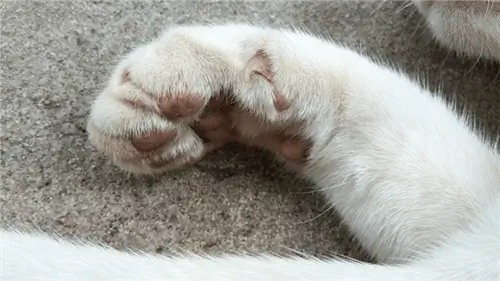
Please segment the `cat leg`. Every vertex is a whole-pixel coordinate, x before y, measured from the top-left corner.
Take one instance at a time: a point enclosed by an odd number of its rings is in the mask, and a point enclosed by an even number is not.
[[[246,72],[256,74],[257,78],[241,85],[235,93],[237,101],[271,123],[299,122],[303,125],[297,134],[311,141],[312,146],[302,173],[316,184],[317,188],[335,208],[365,248],[380,261],[388,263],[399,263],[422,257],[431,249],[443,243],[455,232],[467,227],[479,217],[485,205],[500,195],[500,157],[494,147],[472,129],[467,120],[456,112],[443,100],[397,71],[341,46],[300,32],[278,30],[259,45],[255,56],[262,61],[250,63],[258,70]],[[287,108],[283,110],[266,105],[265,99],[277,94],[285,101]],[[267,70],[261,71],[262,65],[266,65]]]

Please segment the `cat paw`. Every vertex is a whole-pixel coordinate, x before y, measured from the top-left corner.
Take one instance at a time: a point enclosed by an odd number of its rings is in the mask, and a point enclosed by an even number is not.
[[[215,99],[210,102],[211,113],[203,116],[193,127],[196,133],[208,143],[222,145],[229,142],[237,142],[252,147],[257,147],[273,153],[293,167],[299,167],[303,165],[308,158],[311,142],[306,138],[300,136],[299,132],[300,124],[295,124],[284,127],[275,125],[264,120],[260,117],[249,111],[242,108],[236,104],[230,102],[226,99]]]
[[[100,152],[108,156],[116,165],[130,172],[149,174],[179,168],[196,162],[213,149],[220,147],[223,143],[213,143],[204,141],[189,127],[199,119],[209,101],[219,95],[229,81],[231,72],[223,61],[209,49],[202,48],[193,41],[174,30],[165,34],[156,41],[136,49],[120,62],[113,73],[107,86],[98,96],[93,104],[87,127],[90,141]]]

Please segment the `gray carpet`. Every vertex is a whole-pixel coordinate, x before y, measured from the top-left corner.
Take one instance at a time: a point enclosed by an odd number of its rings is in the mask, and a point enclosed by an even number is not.
[[[324,201],[305,184],[284,172],[264,153],[231,147],[216,153],[194,167],[157,177],[128,176],[114,166],[87,144],[85,124],[89,103],[108,77],[110,69],[120,56],[135,45],[152,38],[168,25],[211,21],[242,20],[279,26],[300,26],[331,37],[380,58],[389,59],[407,72],[425,79],[432,87],[454,95],[459,105],[467,104],[487,132],[498,132],[500,117],[500,67],[471,59],[459,59],[436,45],[413,7],[401,9],[403,2],[280,2],[269,3],[114,1],[4,1],[1,5],[1,107],[2,111],[1,152],[1,226],[36,227],[49,232],[107,243],[117,248],[135,247],[150,252],[165,252],[178,249],[215,253],[225,251],[270,251],[289,254],[291,249],[315,255],[343,254],[363,260],[363,254],[339,218],[326,211]]]

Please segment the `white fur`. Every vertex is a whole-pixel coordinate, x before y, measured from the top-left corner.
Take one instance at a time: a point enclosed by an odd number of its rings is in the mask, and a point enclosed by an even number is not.
[[[497,0],[477,0],[455,1],[431,0],[411,0],[419,10],[426,20],[427,24],[437,41],[442,45],[457,52],[471,57],[480,57],[500,61],[500,2]]]
[[[222,87],[232,87],[238,103],[274,123],[301,121],[304,125],[299,133],[313,139],[312,151],[302,175],[312,180],[328,201],[340,214],[367,251],[383,264],[374,265],[350,261],[270,256],[226,256],[214,257],[187,255],[168,257],[122,252],[99,246],[81,243],[77,244],[43,235],[2,231],[1,276],[4,281],[170,280],[186,281],[197,280],[351,280],[430,280],[487,281],[500,279],[500,154],[468,126],[467,120],[456,113],[443,101],[397,71],[386,67],[339,45],[301,33],[242,25],[180,27],[169,29],[157,40],[136,50],[118,66],[108,86],[98,97],[89,120],[89,129],[93,143],[125,168],[138,172],[154,172],[143,163],[136,165],[123,164],[114,137],[147,132],[155,128],[178,128],[182,133],[171,147],[165,148],[164,155],[181,155],[181,161],[167,169],[174,168],[201,155],[204,146],[185,121],[174,122],[127,108],[118,99],[131,96],[153,105],[156,97],[168,92],[190,91],[202,95],[206,101]],[[273,86],[263,80],[249,77],[246,64],[259,49],[267,54],[274,70],[274,85],[292,104],[286,112],[277,112],[272,103]],[[128,69],[132,78],[142,89],[124,87],[118,82],[124,69]],[[500,57],[498,50],[489,57]]]

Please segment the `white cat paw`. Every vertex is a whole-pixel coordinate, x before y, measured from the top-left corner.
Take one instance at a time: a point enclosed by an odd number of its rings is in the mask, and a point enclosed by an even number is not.
[[[150,44],[138,48],[122,60],[114,72],[107,86],[94,102],[87,127],[90,141],[99,151],[110,157],[115,164],[128,171],[138,173],[150,173],[161,172],[181,167],[197,161],[219,144],[206,143],[196,135],[190,126],[198,119],[211,98],[216,97],[229,84],[231,72],[227,64],[209,49],[199,45],[173,30]]]

